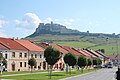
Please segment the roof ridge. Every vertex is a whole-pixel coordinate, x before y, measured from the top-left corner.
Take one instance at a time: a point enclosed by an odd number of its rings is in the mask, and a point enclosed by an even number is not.
[[[15,40],[14,41],[19,44],[23,47],[29,51],[30,51],[30,50],[21,44]]]

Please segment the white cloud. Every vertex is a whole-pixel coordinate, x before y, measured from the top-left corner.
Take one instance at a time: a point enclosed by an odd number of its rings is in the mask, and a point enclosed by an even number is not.
[[[0,19],[0,28],[4,27],[7,22],[6,20]]]
[[[41,23],[41,21],[39,17],[34,13],[26,13],[23,18],[22,20],[15,20],[16,26],[18,28],[23,28],[31,30],[36,29],[34,28],[38,27],[39,23]]]

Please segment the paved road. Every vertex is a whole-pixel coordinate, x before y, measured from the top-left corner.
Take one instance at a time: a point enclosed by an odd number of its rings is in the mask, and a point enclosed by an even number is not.
[[[98,71],[85,74],[77,76],[64,79],[65,80],[115,80],[114,75],[115,77],[115,72],[117,69],[118,68],[115,68],[111,69],[106,69],[98,70]]]

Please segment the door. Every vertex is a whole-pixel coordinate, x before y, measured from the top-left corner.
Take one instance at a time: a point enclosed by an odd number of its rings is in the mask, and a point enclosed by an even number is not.
[[[12,63],[12,71],[15,71],[15,64],[13,65]]]

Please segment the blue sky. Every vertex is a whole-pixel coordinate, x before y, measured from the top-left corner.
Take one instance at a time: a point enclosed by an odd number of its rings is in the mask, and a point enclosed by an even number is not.
[[[86,32],[88,30],[93,33],[114,33],[119,34],[120,32],[120,4],[120,0],[0,0],[0,37],[17,37],[21,38],[29,35],[34,32],[37,27],[39,23],[43,22],[44,23],[49,23],[52,21],[55,23],[59,23],[66,26],[67,28],[76,29],[82,32]]]

